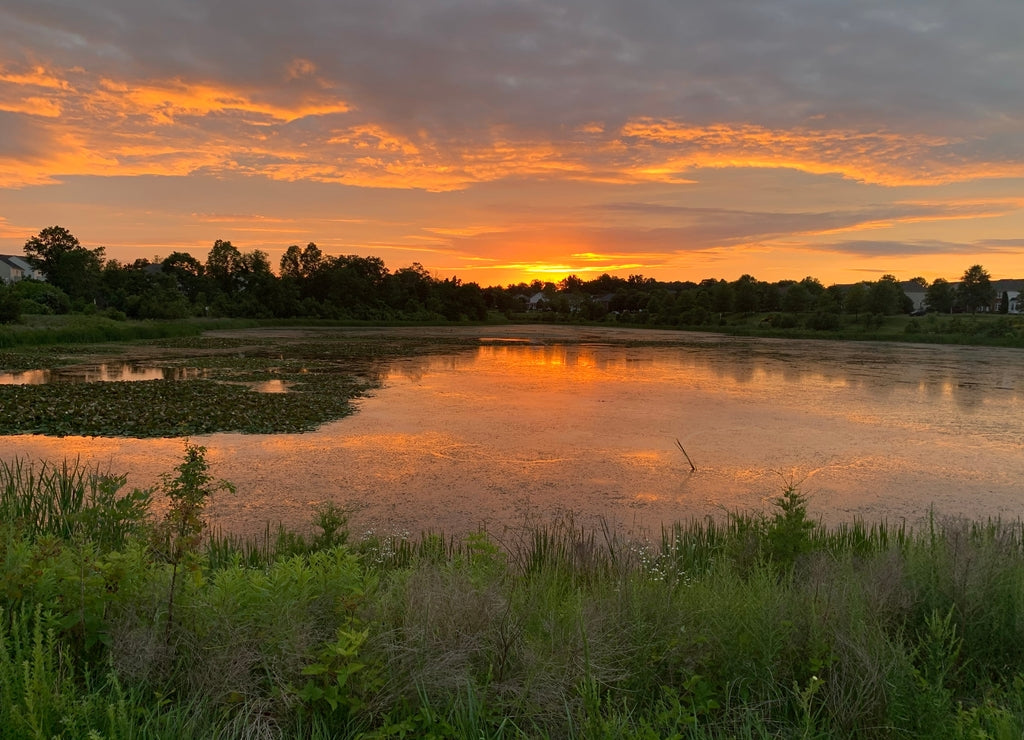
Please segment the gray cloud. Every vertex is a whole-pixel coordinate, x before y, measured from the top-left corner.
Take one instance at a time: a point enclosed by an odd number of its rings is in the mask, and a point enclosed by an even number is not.
[[[961,243],[936,240],[910,241],[884,240],[850,240],[816,245],[815,249],[857,256],[872,257],[924,256],[928,255],[951,254],[975,255],[990,251],[974,243]]]
[[[1017,0],[977,0],[971,4],[908,0],[853,0],[839,4],[808,0],[740,0],[733,2],[642,0],[580,0],[511,2],[470,0],[360,0],[356,2],[239,0],[210,3],[200,0],[97,0],[76,4],[46,0],[16,0],[0,10],[0,45],[28,60],[44,56],[55,61],[118,74],[224,80],[236,84],[273,85],[266,95],[286,96],[315,81],[285,78],[289,64],[299,57],[314,63],[320,82],[332,85],[367,116],[384,118],[408,132],[426,131],[441,140],[508,125],[518,135],[563,139],[581,124],[597,121],[612,129],[633,115],[664,117],[695,122],[741,121],[770,126],[816,123],[824,128],[917,130],[946,135],[995,134],[1024,113],[1024,46],[1020,42],[1024,5]]]
[[[859,208],[811,212],[754,211],[723,208],[701,208],[645,203],[613,203],[594,207],[590,210],[596,218],[603,214],[623,213],[640,221],[668,222],[674,225],[664,228],[676,232],[674,240],[690,249],[709,249],[790,235],[809,235],[851,229],[877,223],[974,217],[999,214],[1013,207],[1002,203],[957,205],[953,204],[909,203],[881,204]],[[840,242],[856,250],[863,245],[878,244],[877,249],[884,252],[888,245],[902,246],[902,243],[865,241]],[[911,251],[907,254],[916,254],[921,252]]]
[[[0,158],[9,157],[17,157],[32,160],[46,150],[48,143],[24,116],[0,110]]]

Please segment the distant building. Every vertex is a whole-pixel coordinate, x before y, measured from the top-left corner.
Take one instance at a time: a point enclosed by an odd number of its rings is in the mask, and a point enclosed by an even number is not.
[[[913,305],[912,312],[923,311],[926,307],[926,290],[920,283],[913,281],[906,281],[901,283],[901,287],[904,293],[911,301]]]
[[[549,303],[547,296],[542,292],[538,292],[529,297],[528,306],[528,310],[532,311],[545,309]]]
[[[981,312],[997,312],[1004,292],[1008,295],[1009,303],[1009,313],[1016,314],[1024,313],[1024,279],[999,279],[990,282],[994,292],[994,300],[992,305],[981,308]],[[917,282],[907,281],[900,284],[904,294],[913,302],[913,311],[919,311],[927,309],[927,292]],[[960,282],[951,282],[951,287],[955,290],[959,288]]]
[[[0,255],[0,280],[9,284],[25,279],[43,280],[44,278],[24,257],[12,255]]]
[[[995,291],[995,301],[994,310],[998,310],[1003,294],[1006,293],[1009,303],[1009,313],[1016,314],[1024,313],[1024,298],[1021,297],[1024,292],[1024,280],[1018,279],[1001,279],[992,281],[992,286]]]

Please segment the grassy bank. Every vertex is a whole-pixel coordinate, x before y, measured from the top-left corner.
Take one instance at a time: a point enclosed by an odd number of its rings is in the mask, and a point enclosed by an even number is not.
[[[1024,348],[1024,316],[989,314],[928,315],[924,317],[867,315],[768,313],[736,313],[708,314],[703,323],[663,324],[650,319],[642,314],[625,314],[595,322],[590,322],[543,312],[514,314],[515,323],[538,324],[560,324],[678,330],[720,333],[734,336],[775,338],[928,343]]]
[[[309,534],[271,530],[257,542],[206,532],[202,510],[211,495],[230,495],[207,469],[202,448],[188,447],[183,461],[156,490],[126,493],[123,478],[77,466],[10,463],[0,468],[0,722],[5,738],[352,737],[595,738],[740,737],[1020,737],[1024,731],[1024,533],[1020,523],[936,521],[918,531],[881,524],[826,528],[808,520],[799,491],[783,491],[771,513],[678,524],[653,543],[625,540],[611,532],[582,531],[567,519],[539,528],[476,533],[460,540],[427,534],[418,539],[349,538],[341,510],[322,508]],[[158,497],[169,514],[151,514]]]
[[[929,343],[1013,347],[1024,347],[1024,316],[991,314],[928,315],[924,317],[867,315],[835,315],[771,313],[730,313],[709,315],[708,320],[700,324],[664,324],[646,322],[641,315],[625,315],[596,322],[550,312],[516,313],[510,317],[492,311],[487,322],[466,322],[462,325],[493,326],[511,324],[571,325],[663,329],[721,333],[737,336],[854,341],[922,342]],[[123,342],[198,336],[209,330],[266,327],[431,327],[453,325],[445,322],[375,321],[304,319],[190,319],[174,321],[117,321],[98,315],[38,316],[25,316],[21,323],[0,326],[0,349],[112,342]]]

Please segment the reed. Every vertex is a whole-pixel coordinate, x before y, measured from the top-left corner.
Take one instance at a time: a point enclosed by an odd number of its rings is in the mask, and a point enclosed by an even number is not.
[[[1018,522],[932,518],[923,527],[858,521],[830,528],[810,519],[798,490],[783,490],[770,511],[675,523],[653,541],[633,539],[603,524],[589,529],[568,515],[547,523],[457,538],[438,533],[410,537],[350,536],[343,511],[321,511],[307,534],[268,526],[258,537],[240,538],[218,531],[202,540],[178,575],[173,624],[166,604],[173,571],[144,526],[125,526],[116,537],[83,514],[103,498],[92,494],[95,472],[74,463],[43,467],[14,462],[7,465],[0,541],[0,722],[5,738],[38,737],[446,737],[529,738],[656,737],[1018,737],[1024,734],[1024,526]]]

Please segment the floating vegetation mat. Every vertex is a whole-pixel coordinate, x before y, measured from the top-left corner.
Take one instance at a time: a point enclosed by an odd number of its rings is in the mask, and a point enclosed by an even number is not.
[[[186,366],[203,370],[203,377],[183,380],[166,380],[26,385],[0,385],[0,434],[23,434],[148,437],[174,437],[221,432],[236,432],[257,434],[306,432],[353,412],[351,400],[379,385],[378,362],[394,358],[456,349],[460,342],[360,340],[302,341],[246,339],[196,338],[131,345],[135,350],[156,352],[152,363],[163,367]],[[21,368],[29,363],[13,355],[4,364]],[[286,387],[283,393],[260,392],[260,387]],[[49,364],[60,365],[67,359],[53,355]],[[31,360],[38,363],[40,353],[32,353]]]
[[[0,387],[0,434],[26,434],[151,437],[174,437],[225,431],[250,433],[310,432],[323,423],[352,413],[350,401],[370,387],[347,377],[323,377],[296,387],[291,393],[262,393],[243,385],[209,380],[76,383]]]

